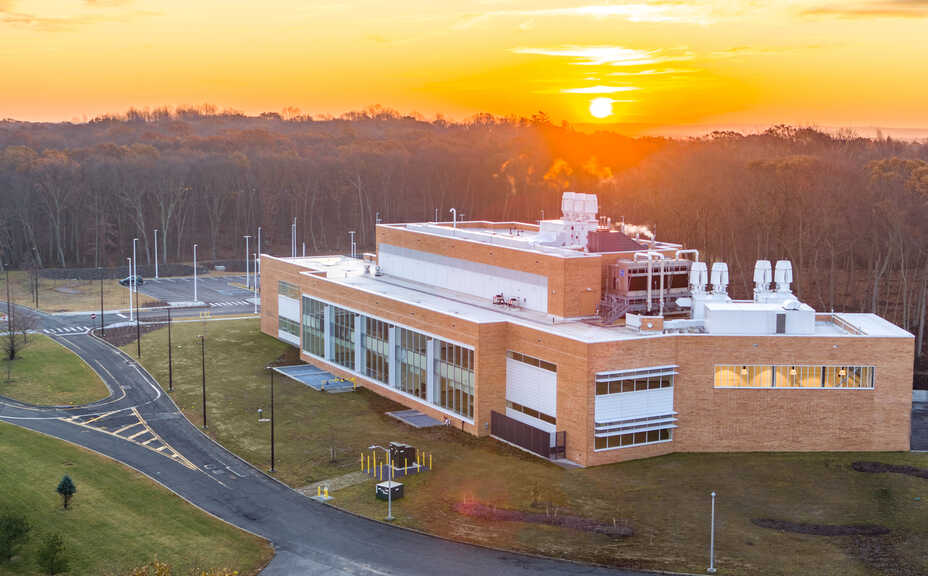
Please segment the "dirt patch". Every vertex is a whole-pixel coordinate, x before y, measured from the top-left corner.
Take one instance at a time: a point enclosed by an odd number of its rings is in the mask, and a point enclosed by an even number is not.
[[[633,535],[634,531],[624,521],[610,524],[605,524],[589,518],[567,514],[559,513],[557,509],[551,510],[544,514],[494,507],[478,502],[472,501],[470,502],[460,502],[455,505],[455,511],[466,516],[483,520],[521,522],[543,524],[576,530],[596,533],[614,537],[627,537]]]
[[[137,329],[135,325],[130,326],[112,327],[106,329],[106,336],[101,336],[99,327],[93,330],[92,334],[98,337],[102,337],[104,340],[116,347],[120,347],[136,341],[137,337]],[[147,333],[164,327],[166,324],[149,325],[143,324],[138,327],[138,331],[143,335]]]
[[[921,478],[928,479],[928,469],[920,468],[907,465],[898,465],[869,461],[858,461],[851,464],[852,469],[860,472],[869,473],[892,473],[909,475]]]
[[[751,522],[756,525],[765,528],[795,533],[824,536],[877,536],[887,534],[891,531],[883,526],[869,524],[836,525],[804,523],[798,523],[773,519],[752,519]]]

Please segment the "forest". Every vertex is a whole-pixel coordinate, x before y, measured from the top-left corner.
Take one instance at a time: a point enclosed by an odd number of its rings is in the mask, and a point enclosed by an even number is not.
[[[154,229],[158,229],[160,262],[191,262],[194,242],[202,260],[243,257],[245,236],[262,226],[264,253],[290,254],[290,225],[296,217],[298,239],[310,254],[349,251],[349,231],[355,231],[360,251],[373,248],[376,219],[391,222],[448,219],[451,207],[466,219],[533,221],[558,216],[563,190],[598,194],[601,215],[645,227],[660,239],[699,249],[705,260],[729,262],[734,297],[749,297],[755,259],[791,259],[798,296],[821,311],[874,311],[914,333],[922,356],[928,295],[928,143],[861,137],[849,131],[831,133],[807,127],[775,126],[756,134],[717,132],[690,139],[631,138],[609,131],[588,132],[552,122],[543,112],[527,118],[481,115],[459,122],[405,115],[379,106],[337,117],[310,117],[292,110],[252,116],[205,107],[133,111],[80,123],[0,122],[0,261],[13,269],[115,266],[124,263],[134,237],[139,237],[140,265],[154,258]]]

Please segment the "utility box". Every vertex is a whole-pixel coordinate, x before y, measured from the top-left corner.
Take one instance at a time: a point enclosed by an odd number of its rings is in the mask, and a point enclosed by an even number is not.
[[[395,500],[402,498],[404,494],[404,484],[394,481],[385,481],[380,483],[376,484],[375,489],[376,499],[387,501],[389,497]]]
[[[394,469],[401,468],[410,465],[414,465],[416,462],[416,447],[407,444],[395,442],[391,442],[389,445],[391,463]]]

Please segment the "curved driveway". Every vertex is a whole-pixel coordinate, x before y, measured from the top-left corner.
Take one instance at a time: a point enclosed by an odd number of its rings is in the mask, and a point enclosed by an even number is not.
[[[265,537],[274,544],[276,556],[262,574],[382,575],[387,574],[460,576],[550,574],[638,574],[492,550],[439,539],[361,518],[306,498],[239,459],[200,432],[181,413],[152,377],[130,357],[94,336],[82,335],[51,336],[83,358],[102,378],[111,392],[109,398],[80,407],[35,407],[0,397],[0,419],[75,443],[122,462],[146,474],[195,505],[236,526]],[[111,426],[95,427],[106,420],[124,422],[128,433],[121,435]],[[40,314],[42,329],[63,325],[56,317]]]

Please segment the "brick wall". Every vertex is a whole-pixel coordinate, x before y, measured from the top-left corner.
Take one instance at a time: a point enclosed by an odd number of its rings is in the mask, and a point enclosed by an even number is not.
[[[695,335],[656,335],[612,342],[588,344],[508,322],[479,324],[329,282],[323,275],[307,275],[301,267],[265,257],[262,261],[262,331],[277,337],[277,282],[282,279],[300,286],[302,291],[328,301],[449,340],[475,347],[476,379],[474,424],[464,423],[463,430],[486,436],[491,409],[505,413],[506,350],[518,351],[558,365],[557,429],[567,431],[567,457],[583,465],[596,465],[681,451],[909,450],[913,338],[841,338],[772,336],[746,337]],[[674,407],[680,419],[672,442],[594,452],[594,381],[596,372],[671,364],[680,366],[674,389]],[[714,364],[876,365],[876,381],[874,390],[832,389],[714,389]],[[382,395],[461,428],[463,421],[390,389],[359,378],[360,383]],[[340,375],[351,375],[339,367],[304,355],[303,359]]]

